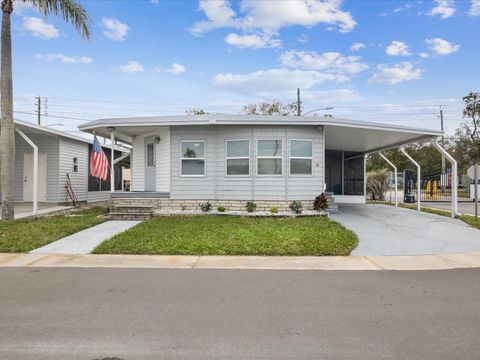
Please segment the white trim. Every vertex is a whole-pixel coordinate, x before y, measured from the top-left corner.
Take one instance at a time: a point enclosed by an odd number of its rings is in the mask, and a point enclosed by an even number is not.
[[[312,177],[313,175],[313,139],[305,139],[293,138],[289,140],[288,162],[288,164],[289,176],[296,177]],[[292,156],[292,141],[309,141],[311,145],[311,157],[306,157]],[[291,161],[292,159],[309,160],[311,161],[311,169],[310,173],[308,173],[292,174],[291,165]]]
[[[207,153],[207,149],[206,140],[181,140],[180,143],[180,176],[183,177],[206,177],[206,169]],[[204,144],[204,157],[202,158],[183,158],[183,143],[186,143],[184,142],[189,142],[193,143],[195,142]],[[183,174],[183,160],[203,160],[204,162],[204,170],[202,175],[195,175]]]
[[[279,138],[264,138],[262,139],[256,139],[256,176],[259,177],[283,177],[284,172],[283,171],[284,166],[283,162],[284,156],[284,152],[283,139]],[[258,169],[259,162],[257,161],[260,159],[281,159],[281,173],[279,174],[259,174]],[[281,143],[281,156],[259,156],[258,146],[260,141],[280,141]]]
[[[225,176],[231,178],[241,177],[244,178],[249,178],[251,175],[251,143],[250,139],[229,139],[225,140]],[[248,143],[248,157],[228,157],[228,142],[233,142],[236,141],[247,141]],[[228,174],[228,160],[234,160],[236,159],[248,159],[248,174]]]
[[[397,176],[398,178],[397,168],[380,150],[378,153],[394,170],[394,180],[395,192],[394,190],[395,196],[395,206],[398,206],[398,191]]]
[[[33,148],[33,214],[37,216],[38,210],[38,148],[32,140],[25,135],[25,133],[16,127],[15,128],[16,132]]]

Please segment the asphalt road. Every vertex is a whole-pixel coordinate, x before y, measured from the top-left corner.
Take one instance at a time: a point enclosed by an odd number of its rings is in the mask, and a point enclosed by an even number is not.
[[[69,359],[187,359],[233,358],[240,359],[442,359],[480,359],[480,269],[408,272],[359,271],[353,272],[309,271],[193,270],[132,269],[77,269],[2,268],[0,272],[0,359]]]

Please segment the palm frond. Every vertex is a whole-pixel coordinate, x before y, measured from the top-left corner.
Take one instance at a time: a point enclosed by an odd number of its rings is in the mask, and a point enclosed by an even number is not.
[[[19,0],[23,2],[29,2],[45,16],[53,14],[54,15],[61,16],[65,21],[74,25],[84,38],[90,39],[91,35],[90,24],[90,16],[84,7],[78,2],[74,0]]]

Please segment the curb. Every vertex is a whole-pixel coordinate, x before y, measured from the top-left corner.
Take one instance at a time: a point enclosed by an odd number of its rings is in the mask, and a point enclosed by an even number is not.
[[[0,253],[0,267],[27,267],[70,268],[141,268],[174,269],[229,269],[258,270],[352,270],[362,271],[397,270],[440,270],[466,268],[480,268],[480,251],[466,253],[434,255],[400,256],[347,256],[315,257],[311,256],[299,257],[265,256],[174,256],[152,255],[100,255],[44,254],[24,254]]]

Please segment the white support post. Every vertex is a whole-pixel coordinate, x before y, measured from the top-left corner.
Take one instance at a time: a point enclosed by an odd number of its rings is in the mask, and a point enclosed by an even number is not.
[[[33,214],[37,216],[38,210],[38,148],[28,136],[22,131],[17,128],[15,128],[16,132],[33,148]]]
[[[451,216],[454,217],[461,216],[458,212],[458,190],[457,167],[457,161],[438,143],[438,139],[432,140],[431,144],[451,163],[452,169],[452,180],[451,189],[452,193],[451,200]]]
[[[397,192],[398,186],[397,181],[398,176],[397,175],[397,168],[380,150],[378,153],[382,158],[384,160],[394,169],[394,180],[395,192],[394,190],[395,196],[395,206],[398,206],[398,196]]]
[[[114,149],[115,135],[114,137],[115,132],[113,128],[110,132],[111,138],[111,152],[110,171],[110,181],[111,193],[114,193],[115,191],[115,183],[114,164]]]
[[[421,168],[419,164],[407,153],[403,147],[399,150],[416,166],[417,170],[417,211],[421,211],[421,199],[420,201],[421,193]]]
[[[366,204],[367,196],[367,170],[366,172],[367,166],[367,154],[364,154],[363,157],[363,162],[364,180],[364,196],[365,202]]]

